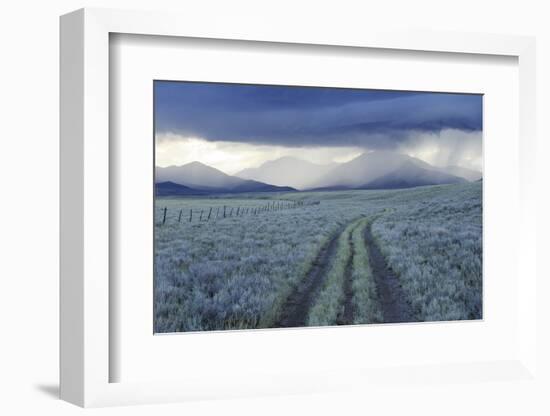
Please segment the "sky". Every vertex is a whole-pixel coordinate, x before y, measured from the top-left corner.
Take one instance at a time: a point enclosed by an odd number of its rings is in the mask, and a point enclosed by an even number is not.
[[[310,87],[274,86],[214,83],[155,81],[155,133],[157,166],[182,165],[196,160],[231,174],[283,156],[291,156],[322,164],[348,161],[364,152],[379,150],[390,150],[411,155],[438,166],[456,165],[482,171],[482,95]]]

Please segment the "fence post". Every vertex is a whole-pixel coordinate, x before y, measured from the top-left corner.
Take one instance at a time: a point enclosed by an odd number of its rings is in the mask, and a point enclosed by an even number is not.
[[[179,223],[181,222],[182,210],[183,209],[180,209],[178,219],[178,223]]]
[[[192,215],[193,211],[194,210],[190,209],[190,213],[189,222],[193,221],[192,220]]]
[[[210,207],[209,213],[207,219],[207,221],[209,221],[211,216],[212,211],[212,207]]]
[[[162,223],[164,226],[166,219],[167,207],[164,207],[163,214],[163,218]]]
[[[226,218],[226,207],[224,204],[223,209],[223,218]]]
[[[238,207],[236,213],[237,218],[239,215],[239,213],[240,207]]]
[[[199,221],[200,223],[202,221],[203,211],[202,209],[201,209]]]
[[[219,214],[220,207],[218,207],[216,213],[216,218],[218,218],[218,214]]]

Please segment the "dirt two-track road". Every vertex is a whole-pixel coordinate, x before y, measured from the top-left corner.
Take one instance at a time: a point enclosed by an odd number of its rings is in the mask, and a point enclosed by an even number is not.
[[[290,295],[283,306],[281,316],[273,327],[298,327],[307,326],[309,313],[322,289],[336,254],[339,240],[348,223],[338,229],[321,248],[306,275]],[[384,323],[411,322],[415,320],[411,307],[401,286],[398,277],[389,267],[372,233],[371,226],[373,221],[369,221],[365,228],[362,241],[368,254],[373,279],[376,285],[377,303]],[[355,314],[353,302],[353,291],[352,276],[353,260],[356,250],[350,233],[348,242],[350,249],[341,281],[343,294],[342,311],[334,324],[339,325],[347,325],[355,323]]]

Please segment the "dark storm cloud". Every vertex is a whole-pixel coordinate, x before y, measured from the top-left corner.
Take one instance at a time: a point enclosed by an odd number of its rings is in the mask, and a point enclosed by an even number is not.
[[[227,141],[288,146],[366,146],[372,148],[392,148],[404,143],[416,132],[437,133],[444,129],[455,129],[465,131],[480,131],[482,127],[482,95],[407,92],[345,89],[267,86],[228,84],[155,81],[155,120],[157,133],[173,133],[215,141]]]

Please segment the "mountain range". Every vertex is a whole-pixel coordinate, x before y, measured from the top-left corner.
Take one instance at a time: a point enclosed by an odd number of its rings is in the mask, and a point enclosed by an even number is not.
[[[196,195],[218,193],[272,192],[278,191],[283,192],[294,191],[297,189],[287,186],[277,186],[253,180],[239,178],[235,176],[228,175],[217,169],[211,167],[199,162],[192,162],[181,166],[159,167],[156,168],[156,191],[157,195]]]
[[[418,186],[446,184],[464,182],[468,179],[455,175],[440,168],[435,167],[419,159],[403,154],[387,151],[376,151],[362,154],[350,161],[339,165],[317,180],[313,188],[362,189],[386,189],[405,188]]]
[[[390,151],[376,151],[362,154],[347,163],[334,163],[325,165],[317,164],[291,157],[284,157],[267,162],[256,168],[245,169],[232,176],[199,162],[194,162],[180,166],[156,167],[156,195],[198,195],[215,193],[262,192],[309,190],[382,189],[395,189],[429,185],[449,184],[479,180],[482,176],[480,172],[456,166],[451,166],[444,168],[433,166],[417,158]]]

